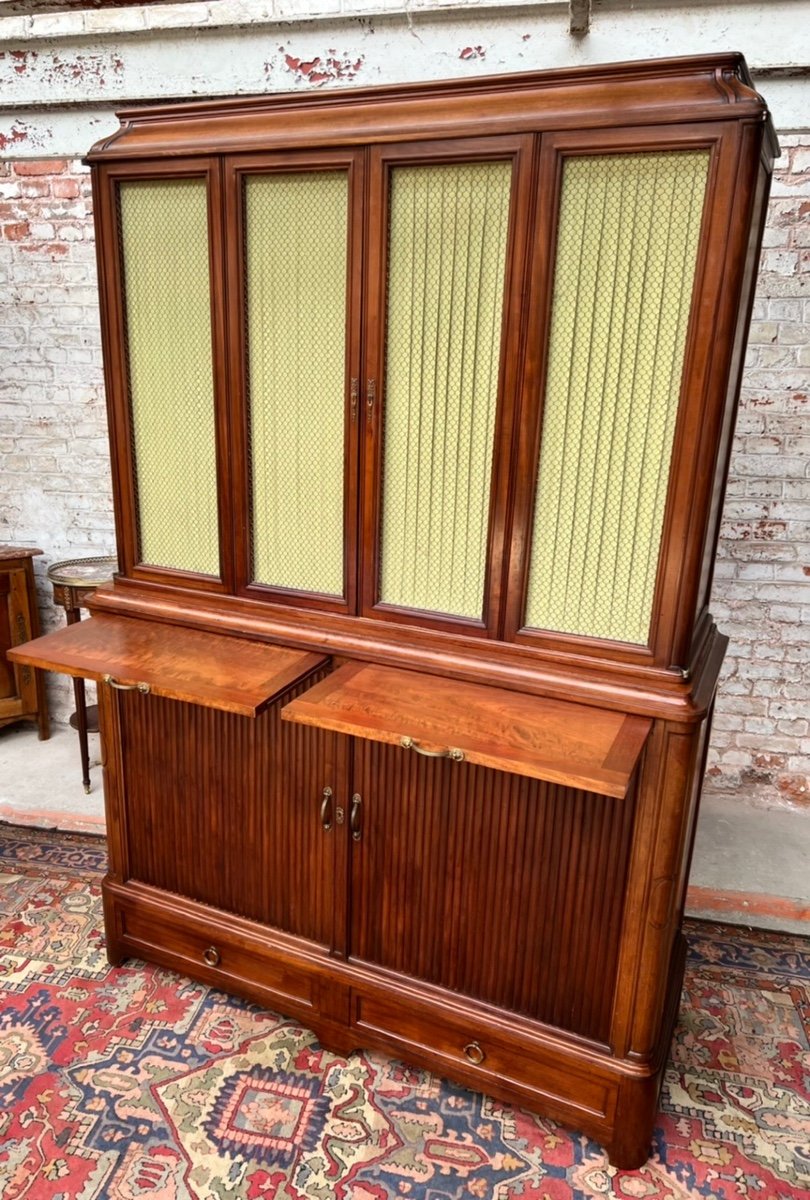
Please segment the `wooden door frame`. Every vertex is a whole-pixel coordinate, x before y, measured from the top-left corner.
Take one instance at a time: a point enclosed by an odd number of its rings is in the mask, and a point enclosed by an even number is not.
[[[229,352],[227,366],[231,397],[230,414],[234,467],[234,494],[235,594],[300,608],[352,615],[357,612],[357,517],[359,432],[361,417],[354,402],[354,383],[360,378],[363,235],[362,213],[365,182],[365,153],[361,150],[330,149],[227,156],[224,161],[224,220],[227,233],[227,324]],[[346,297],[346,340],[344,382],[345,417],[344,428],[344,595],[337,597],[257,583],[252,580],[249,402],[245,288],[245,229],[241,183],[246,176],[310,171],[314,172],[346,170],[348,181],[348,235]]]
[[[367,258],[365,275],[366,341],[363,380],[376,382],[374,405],[365,404],[362,457],[360,589],[361,615],[376,620],[429,628],[460,635],[495,638],[499,635],[506,525],[510,486],[509,465],[522,328],[521,304],[523,275],[527,258],[528,215],[534,139],[529,133],[481,138],[424,141],[373,146],[370,151],[368,195]],[[453,164],[511,160],[513,167],[506,248],[497,401],[490,478],[491,482],[482,619],[478,620],[384,603],[379,600],[382,503],[382,462],[385,410],[385,359],[389,177],[393,167],[423,164]]]

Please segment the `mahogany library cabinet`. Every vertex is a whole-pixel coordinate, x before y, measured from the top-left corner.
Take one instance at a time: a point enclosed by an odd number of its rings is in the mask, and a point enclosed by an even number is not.
[[[339,1053],[371,1047],[557,1119],[602,1141],[616,1166],[636,1167],[646,1159],[683,973],[682,911],[713,697],[726,642],[706,609],[776,136],[739,54],[447,82],[189,103],[123,111],[119,130],[91,150],[120,573],[93,599],[91,619],[11,651],[14,660],[99,682],[110,861],[103,894],[110,961],[136,955],[249,997],[302,1021]]]

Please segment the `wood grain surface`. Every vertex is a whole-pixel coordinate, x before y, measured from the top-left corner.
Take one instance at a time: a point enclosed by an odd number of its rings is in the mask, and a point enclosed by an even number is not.
[[[36,639],[8,653],[15,662],[99,681],[109,674],[117,683],[127,685],[146,684],[153,694],[255,718],[276,697],[326,661],[326,656],[140,620],[98,616]]]
[[[490,687],[373,665],[352,663],[345,665],[283,709],[283,718],[385,743],[400,744],[403,737],[411,737],[427,750],[458,749],[472,763],[620,798],[624,797],[652,722],[646,719]]]

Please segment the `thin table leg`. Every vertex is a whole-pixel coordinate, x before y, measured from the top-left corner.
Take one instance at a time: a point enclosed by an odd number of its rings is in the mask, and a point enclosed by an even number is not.
[[[84,678],[74,677],[73,686],[76,709],[76,720],[79,739],[82,770],[82,780],[85,792],[89,794],[91,787],[90,783],[88,737],[85,683]],[[79,608],[67,608],[66,611],[67,625],[78,623],[81,619]]]
[[[77,728],[79,737],[82,772],[82,780],[85,793],[89,793],[91,789],[89,770],[89,758],[85,682],[83,678],[74,677],[73,682],[77,721]]]

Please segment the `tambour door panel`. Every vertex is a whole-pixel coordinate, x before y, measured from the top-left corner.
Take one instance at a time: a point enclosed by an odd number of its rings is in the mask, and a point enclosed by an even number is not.
[[[521,420],[506,636],[535,645],[572,648],[585,638],[604,656],[646,661],[669,654],[678,588],[685,585],[680,559],[685,541],[675,533],[700,503],[700,491],[687,486],[700,460],[705,366],[718,297],[717,249],[710,241],[722,182],[734,165],[735,142],[713,125],[676,130],[548,136],[542,147],[534,274],[528,328],[526,408]]]
[[[169,164],[138,164],[99,170],[97,226],[107,378],[119,542],[124,574],[158,583],[174,576],[185,586],[221,591],[232,587],[230,468],[224,376],[224,270],[222,240],[220,168],[216,159],[188,159]]]
[[[394,746],[359,740],[355,745],[353,788],[360,801],[353,814],[352,867],[351,953],[354,958],[430,982],[600,1042],[609,1038],[626,873],[635,802],[635,786],[623,801],[466,764],[421,758]]]
[[[336,909],[342,905],[335,893],[336,828],[333,813],[323,814],[324,788],[338,789],[335,735],[316,730],[307,730],[280,723],[278,702],[255,719],[136,693],[121,693],[120,698],[122,767],[128,877],[332,947]],[[287,693],[294,696],[306,683]]]
[[[519,321],[519,277],[524,258],[526,187],[530,138],[493,138],[372,149],[370,153],[370,213],[366,281],[366,371],[363,380],[363,615],[480,635],[497,630],[514,382],[513,369]]]
[[[357,452],[359,417],[359,315],[362,245],[363,159],[355,152],[234,157],[227,160],[227,223],[233,234],[229,245],[231,369],[234,455],[240,464],[235,525],[239,590],[257,597],[335,612],[355,611]]]

